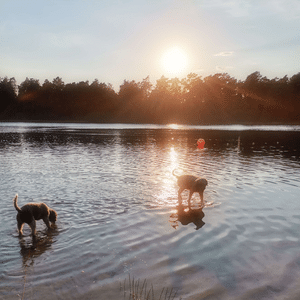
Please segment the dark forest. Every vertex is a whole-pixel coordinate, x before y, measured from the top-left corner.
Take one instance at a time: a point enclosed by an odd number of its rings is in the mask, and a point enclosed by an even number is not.
[[[0,121],[32,121],[65,122],[127,123],[148,123],[163,124],[172,123],[200,125],[209,124],[300,124],[300,73],[288,77],[269,79],[258,72],[254,72],[243,81],[239,81],[225,73],[220,73],[203,78],[193,72],[182,79],[175,78],[169,79],[163,76],[156,81],[156,85],[152,85],[148,77],[140,82],[124,80],[117,94],[110,84],[102,83],[96,79],[91,83],[84,81],[65,84],[59,76],[52,81],[46,80],[41,85],[38,79],[28,78],[18,86],[14,78],[0,78]]]

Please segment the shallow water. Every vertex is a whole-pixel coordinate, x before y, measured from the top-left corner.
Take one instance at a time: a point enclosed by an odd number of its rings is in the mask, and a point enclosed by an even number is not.
[[[0,232],[1,236],[0,259],[0,299],[123,299],[124,281],[129,275],[153,285],[155,292],[159,295],[163,287],[174,288],[182,299],[285,299],[298,299],[300,295],[300,244],[299,239],[300,211],[299,207],[300,167],[300,128],[295,126],[271,127],[247,127],[243,126],[201,127],[140,125],[46,124],[0,123],[0,165],[1,207]],[[47,231],[42,221],[37,222],[38,242],[32,243],[29,227],[25,225],[23,238],[18,237],[15,218],[16,212],[12,204],[12,198],[19,193],[19,205],[34,201],[46,203],[58,212],[58,220],[55,230]],[[171,173],[173,169],[206,177],[209,183],[204,195],[205,200],[214,204],[199,211],[199,198],[194,194],[193,212],[177,210],[177,181]],[[198,150],[196,143],[199,138],[206,139],[205,149]]]

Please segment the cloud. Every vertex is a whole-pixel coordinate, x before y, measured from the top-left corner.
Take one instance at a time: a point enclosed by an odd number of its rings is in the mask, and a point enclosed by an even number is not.
[[[216,70],[219,72],[224,72],[230,70],[235,68],[232,66],[228,66],[224,67],[220,66],[216,66]]]
[[[48,43],[50,45],[56,48],[64,48],[83,47],[87,45],[88,45],[89,39],[86,35],[76,33],[68,32],[54,33],[50,32],[50,33],[44,35],[44,41]]]
[[[229,51],[225,52],[221,52],[217,54],[213,55],[216,56],[232,56],[234,52],[232,51]]]
[[[225,70],[225,68],[218,66],[216,66],[216,70],[219,72],[224,72]]]
[[[257,18],[257,16],[262,17],[268,15],[277,15],[286,18],[287,20],[296,19],[300,18],[300,0],[262,0],[258,1],[250,0],[203,0],[202,5],[207,8],[212,9],[218,9],[233,17],[242,18]]]
[[[300,17],[300,4],[299,0],[288,0],[290,1],[284,0],[273,0],[268,7],[270,10],[278,14],[283,16],[287,19],[289,20],[294,19],[299,19]],[[265,0],[265,2],[269,4],[269,2],[266,2]]]
[[[206,7],[214,9],[220,9],[224,11],[228,14],[234,17],[247,17],[252,14],[251,13],[251,9],[255,5],[251,3],[251,1],[246,0],[242,1],[238,0],[204,0],[203,3]]]

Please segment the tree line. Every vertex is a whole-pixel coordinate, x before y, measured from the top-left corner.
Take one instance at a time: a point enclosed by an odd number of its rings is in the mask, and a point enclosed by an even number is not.
[[[50,121],[136,123],[149,123],[164,124],[169,123],[194,124],[300,124],[300,73],[287,77],[270,79],[262,76],[258,71],[251,74],[243,81],[239,81],[225,73],[218,73],[204,78],[192,72],[183,79],[173,78],[169,79],[164,76],[157,80],[155,85],[151,84],[149,76],[140,82],[124,80],[117,93],[110,84],[102,83],[96,79],[91,83],[84,81],[65,84],[59,76],[52,81],[46,80],[41,85],[38,79],[28,78],[18,86],[14,78],[0,78],[0,121]]]

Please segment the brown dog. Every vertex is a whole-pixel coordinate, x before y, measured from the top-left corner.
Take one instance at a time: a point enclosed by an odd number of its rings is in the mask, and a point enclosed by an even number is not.
[[[177,179],[177,183],[179,187],[178,194],[178,199],[179,205],[182,205],[182,199],[181,194],[185,189],[189,190],[188,205],[190,209],[191,207],[190,200],[191,200],[193,193],[198,192],[201,200],[201,206],[204,206],[204,202],[203,195],[205,189],[208,184],[207,180],[205,178],[201,178],[191,175],[183,175],[179,176],[174,173],[174,169],[172,173]]]
[[[51,221],[54,225],[57,218],[57,214],[54,210],[49,208],[46,204],[42,203],[29,203],[25,205],[20,208],[17,203],[18,198],[18,194],[17,193],[13,200],[14,204],[14,206],[18,212],[16,219],[17,217],[17,219],[19,235],[22,236],[23,234],[22,230],[24,223],[27,223],[31,228],[32,232],[32,236],[35,237],[36,235],[36,220],[38,220],[42,219],[48,228],[49,229],[51,229],[50,223]]]

